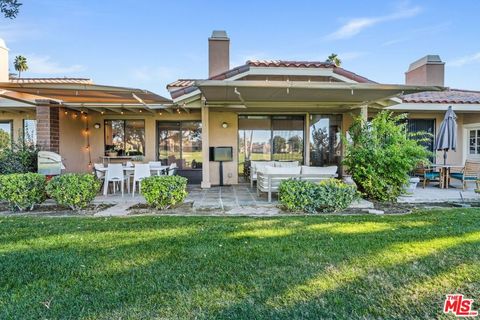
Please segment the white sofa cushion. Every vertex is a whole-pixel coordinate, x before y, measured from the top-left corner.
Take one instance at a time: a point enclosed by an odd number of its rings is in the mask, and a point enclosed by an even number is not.
[[[274,166],[274,162],[272,161],[251,161],[251,172],[254,174],[259,171],[264,171],[263,169],[267,166]]]
[[[263,169],[263,173],[268,174],[298,174],[298,176],[301,172],[301,167],[280,167],[266,166],[264,170]]]
[[[336,166],[318,167],[302,166],[301,169],[301,173],[304,174],[327,174],[334,175],[337,173],[338,167]]]
[[[275,161],[274,164],[275,167],[297,167],[299,166],[299,162],[297,161]]]

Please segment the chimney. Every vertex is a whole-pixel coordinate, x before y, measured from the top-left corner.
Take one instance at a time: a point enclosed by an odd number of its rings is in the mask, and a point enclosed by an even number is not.
[[[405,74],[405,83],[408,85],[417,85],[440,86],[444,86],[444,79],[445,63],[441,59],[439,55],[428,55],[410,64],[408,71]]]
[[[9,61],[9,51],[5,43],[1,38],[0,40],[0,82],[8,82],[9,80],[9,67],[8,69]]]
[[[229,52],[230,40],[227,35],[226,31],[218,30],[212,31],[212,35],[209,39],[209,77],[211,77],[226,71],[230,69],[229,64]]]

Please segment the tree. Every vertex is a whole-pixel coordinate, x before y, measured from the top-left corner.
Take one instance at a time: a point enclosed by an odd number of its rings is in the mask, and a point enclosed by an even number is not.
[[[19,77],[21,76],[21,72],[24,72],[28,70],[27,59],[23,56],[19,55],[15,57],[14,63],[14,67],[17,72]]]
[[[335,66],[340,67],[342,63],[341,59],[339,58],[337,54],[333,53],[329,55],[326,61],[327,62],[334,64]]]
[[[19,8],[22,4],[17,1],[19,0],[0,0],[0,11],[5,17],[6,18],[12,19],[16,18],[16,17],[19,12]]]

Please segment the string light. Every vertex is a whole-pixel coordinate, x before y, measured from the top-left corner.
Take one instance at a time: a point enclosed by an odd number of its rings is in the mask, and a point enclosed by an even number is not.
[[[85,129],[84,129],[86,144],[85,149],[88,153],[88,168],[91,169],[92,165],[92,161],[90,143],[90,136],[89,121],[87,116],[85,116],[84,119],[86,120],[85,123]]]
[[[64,113],[66,115],[68,115],[68,111],[65,110]]]

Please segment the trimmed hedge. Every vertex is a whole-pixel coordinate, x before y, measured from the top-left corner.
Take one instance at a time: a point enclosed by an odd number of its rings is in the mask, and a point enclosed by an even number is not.
[[[279,189],[279,201],[282,206],[289,211],[296,212],[318,213],[319,212],[333,212],[345,209],[355,200],[358,199],[359,195],[355,187],[344,183],[336,179],[331,179],[323,181],[317,184],[307,181],[290,179],[281,182]]]
[[[80,210],[85,208],[92,202],[99,191],[101,183],[93,174],[89,174],[67,173],[53,178],[47,185],[46,190],[48,195],[55,200],[58,204],[67,206],[73,210]]]
[[[180,176],[152,176],[142,180],[141,185],[142,193],[149,205],[157,209],[161,209],[161,210],[170,208],[178,204],[183,202],[188,194],[186,190],[187,186],[187,179]]]
[[[10,209],[14,211],[20,210],[18,211],[32,210],[34,206],[42,203],[46,197],[45,190],[46,180],[45,176],[37,173],[16,173],[14,174],[0,175],[0,200],[7,202]]]

